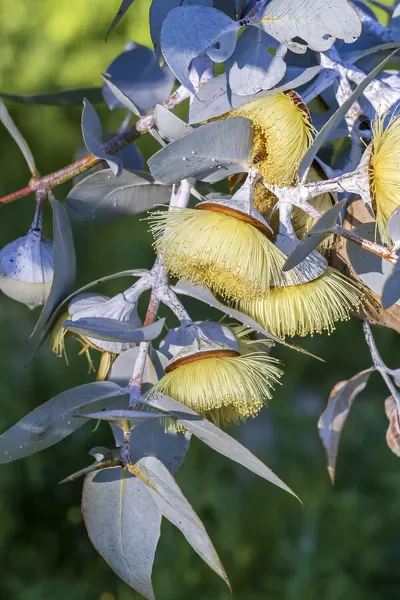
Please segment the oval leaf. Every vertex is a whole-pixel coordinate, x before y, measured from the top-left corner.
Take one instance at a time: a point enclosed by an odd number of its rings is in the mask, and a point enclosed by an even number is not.
[[[173,74],[168,67],[161,69],[158,63],[157,58],[153,50],[143,45],[131,42],[126,50],[119,55],[110,65],[107,69],[105,85],[102,90],[104,98],[110,108],[127,108],[136,114],[143,114],[147,111],[153,109],[156,104],[161,104],[171,93],[175,79]]]
[[[192,60],[217,43],[223,34],[235,34],[239,28],[239,24],[223,13],[211,7],[194,5],[175,8],[169,11],[162,25],[161,32],[161,49],[167,63],[179,81],[195,95],[196,91],[189,78],[189,71]],[[227,50],[224,54],[225,60],[235,48],[230,36]]]
[[[84,223],[110,222],[110,220],[141,213],[150,209],[157,204],[168,204],[171,194],[171,188],[154,182],[153,178],[146,172],[131,172],[123,170],[119,178],[113,178],[111,169],[105,169],[85,177],[69,193],[66,199],[66,206],[70,215],[77,221]]]
[[[244,31],[239,39],[234,52],[227,62],[227,69],[229,85],[232,92],[241,96],[246,96],[258,93],[262,90],[267,90],[273,87],[279,83],[285,75],[286,65],[284,58],[286,51],[285,46],[283,51],[279,51],[279,44],[265,32],[260,29],[253,27],[248,27]],[[268,52],[272,48],[276,54]]]
[[[337,38],[349,43],[354,42],[361,33],[361,23],[357,13],[347,0],[309,0],[305,1],[293,0],[271,0],[264,11],[259,26],[272,36],[288,46],[294,52],[304,52],[307,46],[294,40],[299,38],[305,41],[309,48],[318,51],[324,51],[330,48]]]
[[[168,470],[174,475],[182,464],[188,450],[190,442],[190,433],[186,432],[185,434],[165,429],[164,423],[153,420],[142,423],[139,427],[135,428],[131,435],[129,451],[129,459],[132,464],[137,463],[142,457],[151,456],[156,458],[163,463]]]
[[[150,600],[154,600],[151,575],[154,558],[159,538],[162,513],[153,499],[146,484],[140,479],[119,468],[111,468],[88,474],[84,482],[82,496],[82,511],[89,538],[96,549],[113,570],[131,587]]]

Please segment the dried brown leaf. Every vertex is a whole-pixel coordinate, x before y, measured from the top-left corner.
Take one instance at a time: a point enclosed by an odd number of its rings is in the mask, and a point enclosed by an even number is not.
[[[366,387],[370,375],[374,370],[374,368],[370,368],[359,373],[350,379],[339,382],[333,388],[329,397],[327,407],[321,416],[318,422],[318,427],[319,433],[327,458],[327,467],[332,483],[334,483],[336,462],[340,438],[341,433],[354,400]]]
[[[385,411],[387,416],[389,420],[389,425],[386,436],[387,445],[391,449],[393,453],[400,457],[400,416],[398,408],[396,403],[393,397],[389,396],[385,401]]]

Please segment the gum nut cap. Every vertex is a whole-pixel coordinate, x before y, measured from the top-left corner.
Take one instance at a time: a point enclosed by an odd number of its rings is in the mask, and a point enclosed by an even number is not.
[[[159,349],[169,360],[175,356],[186,346],[190,345],[194,340],[192,327],[188,328],[185,324],[181,324],[181,326],[170,330],[164,339],[160,342]],[[198,335],[201,337],[209,338],[216,342],[224,344],[234,350],[238,350],[238,345],[234,334],[231,329],[220,324],[210,321],[196,321]]]
[[[53,243],[41,240],[41,232],[33,230],[26,235],[15,240],[3,248],[0,253],[0,289],[9,297],[24,304],[32,309],[45,303],[50,291],[53,275]]]
[[[77,296],[69,303],[69,312],[72,321],[77,321],[85,318],[104,318],[117,320],[129,323],[133,328],[137,328],[141,327],[141,322],[137,313],[137,307],[136,303],[129,302],[122,292],[111,298],[98,294],[89,294],[85,293]],[[91,337],[87,337],[88,341],[99,349],[115,354],[119,354],[135,346],[137,343],[129,342],[115,342],[96,339]]]

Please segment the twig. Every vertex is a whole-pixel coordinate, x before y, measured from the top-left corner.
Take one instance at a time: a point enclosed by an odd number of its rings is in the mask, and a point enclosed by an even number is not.
[[[363,325],[365,338],[370,350],[371,355],[375,369],[380,373],[386,384],[393,398],[396,403],[397,409],[400,414],[400,396],[389,375],[390,371],[383,361],[377,349],[369,323],[364,320]]]
[[[144,322],[145,326],[153,323],[156,318],[159,306],[163,299],[167,300],[167,305],[171,298],[168,292],[168,277],[162,259],[158,256],[151,271],[152,281],[152,291],[147,312]],[[142,381],[147,357],[150,346],[150,342],[141,342],[140,344],[131,379],[128,386],[130,395],[129,408],[133,410],[141,395]],[[173,186],[169,208],[183,208],[187,206],[190,197],[191,185],[189,181],[185,180]],[[181,305],[185,319],[189,316]]]
[[[70,180],[74,177],[84,172],[101,163],[102,159],[98,158],[92,154],[88,154],[87,156],[57,171],[42,177],[33,177],[27,186],[0,198],[0,204],[7,204],[32,193],[40,189],[45,189],[50,190],[56,186],[64,183]],[[105,143],[102,147],[105,152],[112,155],[116,154],[126,146],[143,134],[148,132],[154,125],[154,113],[152,112],[140,118],[139,118],[135,125],[118,134]],[[166,109],[170,110],[179,104],[190,95],[181,85],[163,104]]]

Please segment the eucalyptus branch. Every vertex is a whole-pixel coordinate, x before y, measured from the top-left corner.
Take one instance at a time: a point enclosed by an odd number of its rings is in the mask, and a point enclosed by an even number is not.
[[[151,324],[155,321],[160,303],[164,299],[167,306],[173,297],[169,294],[168,277],[162,259],[158,256],[150,273],[152,281],[152,290],[148,308],[144,322],[144,326]],[[133,410],[141,394],[142,382],[146,361],[150,346],[150,342],[141,342],[131,378],[128,387],[130,394],[129,408]],[[191,184],[188,180],[185,180],[173,186],[169,209],[186,207],[189,201],[191,188]],[[189,316],[185,310],[185,317]],[[185,309],[182,305],[180,310]]]
[[[26,196],[40,189],[50,190],[59,185],[103,162],[103,160],[90,153],[90,154],[59,170],[50,174],[40,177],[36,176],[32,177],[27,186],[0,198],[0,204],[8,204],[19,198]],[[137,139],[141,135],[147,133],[154,125],[154,112],[151,112],[146,115],[139,118],[137,122],[132,126],[114,136],[102,146],[105,153],[115,155],[130,143]],[[171,110],[189,97],[189,93],[184,86],[180,86],[163,104],[166,109]]]
[[[264,186],[275,195],[282,204],[288,203],[298,207],[318,221],[324,215],[308,202],[320,194],[332,192],[344,192],[342,191],[354,192],[362,195],[360,191],[360,180],[357,181],[357,171],[334,179],[308,183],[290,187],[281,187],[274,185],[268,184],[264,182]],[[355,243],[368,251],[381,257],[393,264],[397,264],[398,256],[394,248],[389,248],[363,238],[358,235],[351,230],[344,229],[343,227],[337,226],[333,232]]]
[[[369,347],[374,366],[375,368],[380,374],[384,380],[393,398],[396,403],[398,411],[400,412],[400,396],[390,376],[391,371],[385,364],[380,355],[375,342],[369,323],[365,321],[363,323],[364,335],[367,343]]]

